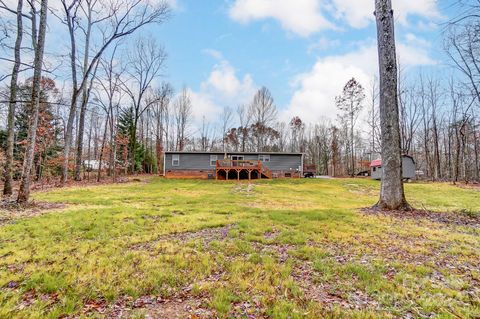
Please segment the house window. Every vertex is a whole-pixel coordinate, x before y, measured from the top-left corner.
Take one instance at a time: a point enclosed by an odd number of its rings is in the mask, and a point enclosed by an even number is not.
[[[270,162],[270,155],[269,155],[262,154],[258,155],[258,160],[264,162]]]
[[[172,166],[179,166],[180,162],[180,155],[178,154],[173,154],[172,157]]]
[[[373,172],[377,171],[376,170],[376,167],[373,167]]]
[[[216,166],[216,162],[218,158],[218,156],[216,155],[210,155],[210,166]]]

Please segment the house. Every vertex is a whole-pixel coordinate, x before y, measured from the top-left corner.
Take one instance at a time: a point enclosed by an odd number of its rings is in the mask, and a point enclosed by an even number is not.
[[[100,166],[100,162],[97,160],[85,160],[83,163],[84,166],[87,171],[91,171],[98,170]],[[102,166],[104,166],[103,164]]]
[[[402,155],[402,171],[403,179],[408,180],[415,179],[416,175],[416,165],[413,157],[406,155]],[[372,161],[370,165],[371,171],[371,178],[377,180],[381,180],[382,174],[382,163],[381,159],[377,159]]]
[[[302,176],[303,162],[303,153],[252,152],[175,152],[165,152],[164,161],[164,176],[168,178],[192,178],[207,179],[230,180],[252,179],[293,178],[297,178]]]

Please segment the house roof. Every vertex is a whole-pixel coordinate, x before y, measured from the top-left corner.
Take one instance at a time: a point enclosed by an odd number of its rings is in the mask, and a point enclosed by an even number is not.
[[[245,155],[267,154],[268,155],[302,155],[305,153],[289,152],[237,152],[233,151],[225,152],[218,151],[220,152],[216,152],[194,151],[165,151],[165,154],[210,154],[215,155],[220,154]]]
[[[373,160],[370,165],[370,167],[377,167],[381,166],[382,162],[381,163],[381,159],[375,159],[377,160]]]

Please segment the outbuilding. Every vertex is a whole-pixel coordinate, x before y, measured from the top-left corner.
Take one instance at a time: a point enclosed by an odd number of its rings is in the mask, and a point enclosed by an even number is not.
[[[402,173],[403,179],[408,180],[412,180],[416,178],[416,165],[414,160],[412,156],[406,155],[402,155]],[[381,159],[377,159],[372,161],[370,165],[371,171],[371,178],[377,180],[381,180],[382,176],[382,163]]]

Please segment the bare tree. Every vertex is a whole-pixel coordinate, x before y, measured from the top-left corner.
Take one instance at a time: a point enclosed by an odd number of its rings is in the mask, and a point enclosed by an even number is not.
[[[110,135],[110,150],[109,173],[113,175],[114,182],[116,177],[115,171],[116,153],[115,132],[116,120],[115,111],[118,107],[123,96],[121,89],[121,78],[124,72],[124,68],[119,63],[115,61],[116,56],[116,52],[118,48],[118,42],[114,47],[108,58],[102,58],[99,63],[100,65],[102,76],[96,76],[96,83],[98,83],[98,87],[94,95],[95,95],[94,99],[104,111],[107,120],[104,132],[104,138],[102,141],[102,149],[105,149],[106,135],[109,127]],[[101,168],[103,164],[103,150],[100,155],[98,175],[97,176],[97,181],[99,181],[101,177]],[[77,156],[81,156],[81,154],[77,154]],[[103,95],[105,99],[102,98]]]
[[[298,116],[294,116],[291,120],[289,124],[290,126],[291,134],[291,138],[290,145],[291,143],[290,151],[293,152],[297,152],[302,151],[300,145],[302,141],[305,128],[305,125],[303,121]]]
[[[165,144],[168,144],[168,133],[169,110],[170,102],[174,91],[172,86],[168,83],[163,82],[160,89],[155,90],[155,94],[157,95],[155,104],[153,106],[153,115],[155,119],[155,148],[156,152],[157,166],[159,170],[163,167],[163,155],[165,148]]]
[[[380,198],[376,206],[381,209],[411,209],[405,198],[402,177],[402,167],[399,120],[399,114],[397,90],[397,66],[395,42],[393,12],[391,0],[375,0],[375,16],[376,16],[380,79],[380,114],[382,145],[382,178]]]
[[[256,137],[256,147],[257,151],[261,151],[264,149],[268,136],[268,132],[271,127],[274,123],[276,119],[277,115],[277,110],[270,92],[266,87],[263,87],[257,91],[254,97],[252,102],[249,107],[248,112],[248,116],[251,118],[253,126],[254,124],[257,132]]]
[[[439,101],[441,97],[440,86],[438,80],[429,79],[427,86],[427,99],[430,106],[430,117],[429,122],[431,126],[432,135],[433,141],[433,176],[435,180],[442,178],[441,164],[439,134],[438,111],[440,108]]]
[[[225,135],[231,123],[233,117],[233,113],[231,108],[226,106],[223,108],[222,115],[222,132],[221,137],[222,135],[222,151],[226,153],[226,140]]]
[[[241,151],[244,152],[246,151],[246,146],[248,135],[248,128],[251,123],[251,115],[248,111],[245,105],[239,105],[236,110],[240,126],[239,127],[238,131],[240,131],[239,133],[241,141],[240,143],[241,147]]]
[[[350,174],[353,178],[355,174],[355,146],[354,139],[355,141],[354,131],[359,114],[363,107],[363,102],[365,98],[364,87],[353,78],[348,81],[344,87],[341,95],[336,97],[335,100],[337,108],[341,111],[340,118],[345,124],[349,131],[348,147],[350,154]]]
[[[477,20],[464,24],[454,25],[449,29],[446,38],[446,51],[456,68],[464,75],[466,79],[465,83],[470,89],[480,104],[480,25]]]
[[[368,112],[368,116],[366,121],[369,128],[370,142],[370,160],[373,160],[373,157],[378,153],[380,153],[379,149],[377,145],[380,145],[379,140],[380,132],[379,134],[379,129],[378,98],[379,93],[378,90],[378,82],[376,77],[374,77],[370,87],[369,96],[370,108]]]
[[[7,119],[7,131],[6,152],[6,156],[4,178],[4,186],[3,195],[12,195],[13,167],[14,136],[14,126],[17,92],[17,85],[18,77],[21,61],[21,48],[23,32],[22,12],[23,8],[23,0],[18,0],[17,11],[16,9],[17,33],[14,49],[14,63],[11,76],[10,87],[9,105]]]
[[[122,87],[130,99],[133,107],[133,115],[134,123],[132,141],[130,141],[132,150],[131,159],[131,172],[135,172],[134,154],[137,146],[137,134],[138,122],[143,113],[162,99],[162,96],[154,96],[154,98],[146,98],[147,91],[152,89],[152,82],[160,76],[167,56],[163,48],[158,46],[154,40],[150,38],[139,38],[135,43],[134,48],[128,53],[128,63],[126,68],[126,72],[128,76],[126,80],[122,82]]]
[[[177,135],[176,140],[176,151],[183,151],[185,147],[188,136],[188,128],[191,120],[192,110],[192,106],[190,98],[188,92],[185,87],[177,98],[174,104],[174,115]]]
[[[414,84],[407,86],[399,73],[399,90],[398,88],[399,96],[400,119],[401,137],[401,146],[403,154],[410,154],[414,143],[414,137],[415,137],[420,123],[421,115],[421,106],[419,102],[425,97],[420,97]]]
[[[41,77],[44,52],[47,21],[48,0],[41,0],[40,16],[40,20],[37,39],[35,46],[34,72],[32,86],[32,91],[31,110],[29,118],[29,124],[27,141],[22,172],[22,177],[17,202],[24,203],[28,201],[30,193],[30,185],[31,177],[30,175],[33,163],[38,122]]]
[[[202,125],[200,139],[200,147],[201,151],[206,151],[209,149],[210,143],[210,125],[207,121],[205,117],[206,116],[203,116],[202,121]],[[223,144],[224,146],[227,141],[227,136],[223,136]]]
[[[61,179],[62,186],[67,179],[68,173],[68,167],[75,115],[77,110],[77,104],[80,94],[85,88],[98,61],[110,45],[116,41],[135,32],[142,27],[149,24],[162,22],[169,16],[169,6],[164,0],[154,5],[149,1],[141,0],[131,0],[121,1],[111,0],[99,2],[98,0],[91,0],[91,4],[101,6],[98,10],[98,17],[90,21],[99,21],[97,29],[101,39],[94,52],[84,52],[85,55],[91,55],[92,57],[84,67],[83,74],[79,82],[77,79],[77,69],[76,62],[77,58],[76,31],[79,27],[79,21],[81,21],[77,15],[80,8],[80,0],[72,0],[67,3],[67,0],[61,0],[64,10],[66,23],[69,31],[70,39],[70,50],[72,81],[72,95],[65,135],[64,156]]]

